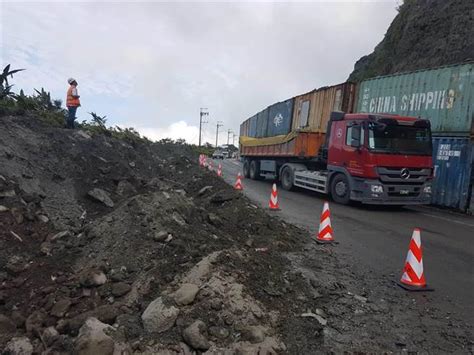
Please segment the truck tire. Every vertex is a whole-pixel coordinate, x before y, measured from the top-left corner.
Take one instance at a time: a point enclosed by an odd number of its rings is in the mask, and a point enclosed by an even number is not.
[[[249,160],[245,159],[244,163],[243,164],[243,175],[245,178],[249,178],[250,176],[250,164]]]
[[[255,180],[259,180],[260,178],[260,165],[258,160],[252,160],[250,163],[249,171],[249,175],[250,179]]]
[[[292,190],[294,186],[293,184],[294,178],[294,174],[293,170],[289,167],[284,167],[281,173],[280,180],[282,188],[286,190]]]
[[[350,200],[350,186],[347,177],[343,174],[336,174],[331,181],[330,191],[332,199],[336,202],[340,204],[345,204],[345,205],[349,204]]]

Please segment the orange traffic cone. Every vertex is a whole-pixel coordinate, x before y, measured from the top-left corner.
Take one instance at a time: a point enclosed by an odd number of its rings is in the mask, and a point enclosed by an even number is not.
[[[426,283],[423,269],[423,265],[421,241],[421,231],[419,228],[415,228],[412,235],[406,260],[402,276],[398,284],[398,285],[407,290],[412,291],[433,291],[433,289],[428,287]]]
[[[208,164],[208,169],[211,171],[213,171],[213,162],[211,159]]]
[[[279,205],[278,198],[277,187],[275,183],[274,183],[272,187],[272,190],[269,202],[269,206],[270,210],[275,211],[276,211],[280,210]]]
[[[217,175],[218,177],[222,177],[222,167],[220,163],[218,166],[217,173]]]
[[[241,178],[240,171],[237,176],[236,183],[235,181],[234,189],[239,190],[243,190],[243,187],[241,182]]]
[[[202,167],[204,164],[204,154],[200,154],[199,157],[199,165]]]
[[[320,218],[320,222],[318,234],[316,238],[316,241],[321,244],[334,242],[333,231],[331,224],[330,218],[330,214],[329,205],[327,201],[325,201],[323,206],[323,210]]]

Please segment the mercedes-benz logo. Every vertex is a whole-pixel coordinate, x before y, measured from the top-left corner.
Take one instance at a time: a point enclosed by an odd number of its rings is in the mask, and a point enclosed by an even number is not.
[[[400,173],[401,178],[406,179],[408,179],[410,177],[410,173],[409,169],[405,168],[403,168]]]

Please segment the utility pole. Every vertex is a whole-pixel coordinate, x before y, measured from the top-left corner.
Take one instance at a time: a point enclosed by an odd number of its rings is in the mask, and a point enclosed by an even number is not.
[[[236,135],[234,132],[233,135],[232,141],[234,146],[235,146],[235,141]]]
[[[231,133],[232,135],[233,133],[231,129],[228,129],[227,134],[227,145],[229,145],[230,137]]]
[[[205,123],[207,123],[207,121],[205,121],[203,122],[203,117],[209,115],[209,112],[206,111],[209,109],[205,108],[200,108],[200,114],[199,131],[199,146],[201,146],[202,136],[202,124]]]
[[[217,121],[216,128],[216,149],[218,146],[218,140],[219,128],[223,126],[223,122],[221,121]]]

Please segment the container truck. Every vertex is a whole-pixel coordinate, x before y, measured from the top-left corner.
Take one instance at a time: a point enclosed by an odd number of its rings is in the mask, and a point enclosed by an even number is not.
[[[431,183],[433,171],[430,121],[413,117],[385,114],[347,113],[336,111],[320,117],[311,129],[311,105],[303,104],[312,99],[300,100],[296,99],[292,130],[284,135],[251,138],[248,134],[251,118],[241,125],[240,154],[243,160],[243,176],[257,180],[267,177],[279,180],[283,189],[290,190],[295,187],[311,190],[330,195],[337,203],[348,204],[351,200],[369,204],[407,205],[412,204],[429,204],[431,200]],[[333,101],[343,102],[343,96],[333,96]],[[313,97],[322,94],[315,91]],[[328,122],[325,128],[321,122]],[[316,123],[319,129],[314,129]],[[269,117],[271,123],[273,118]]]

